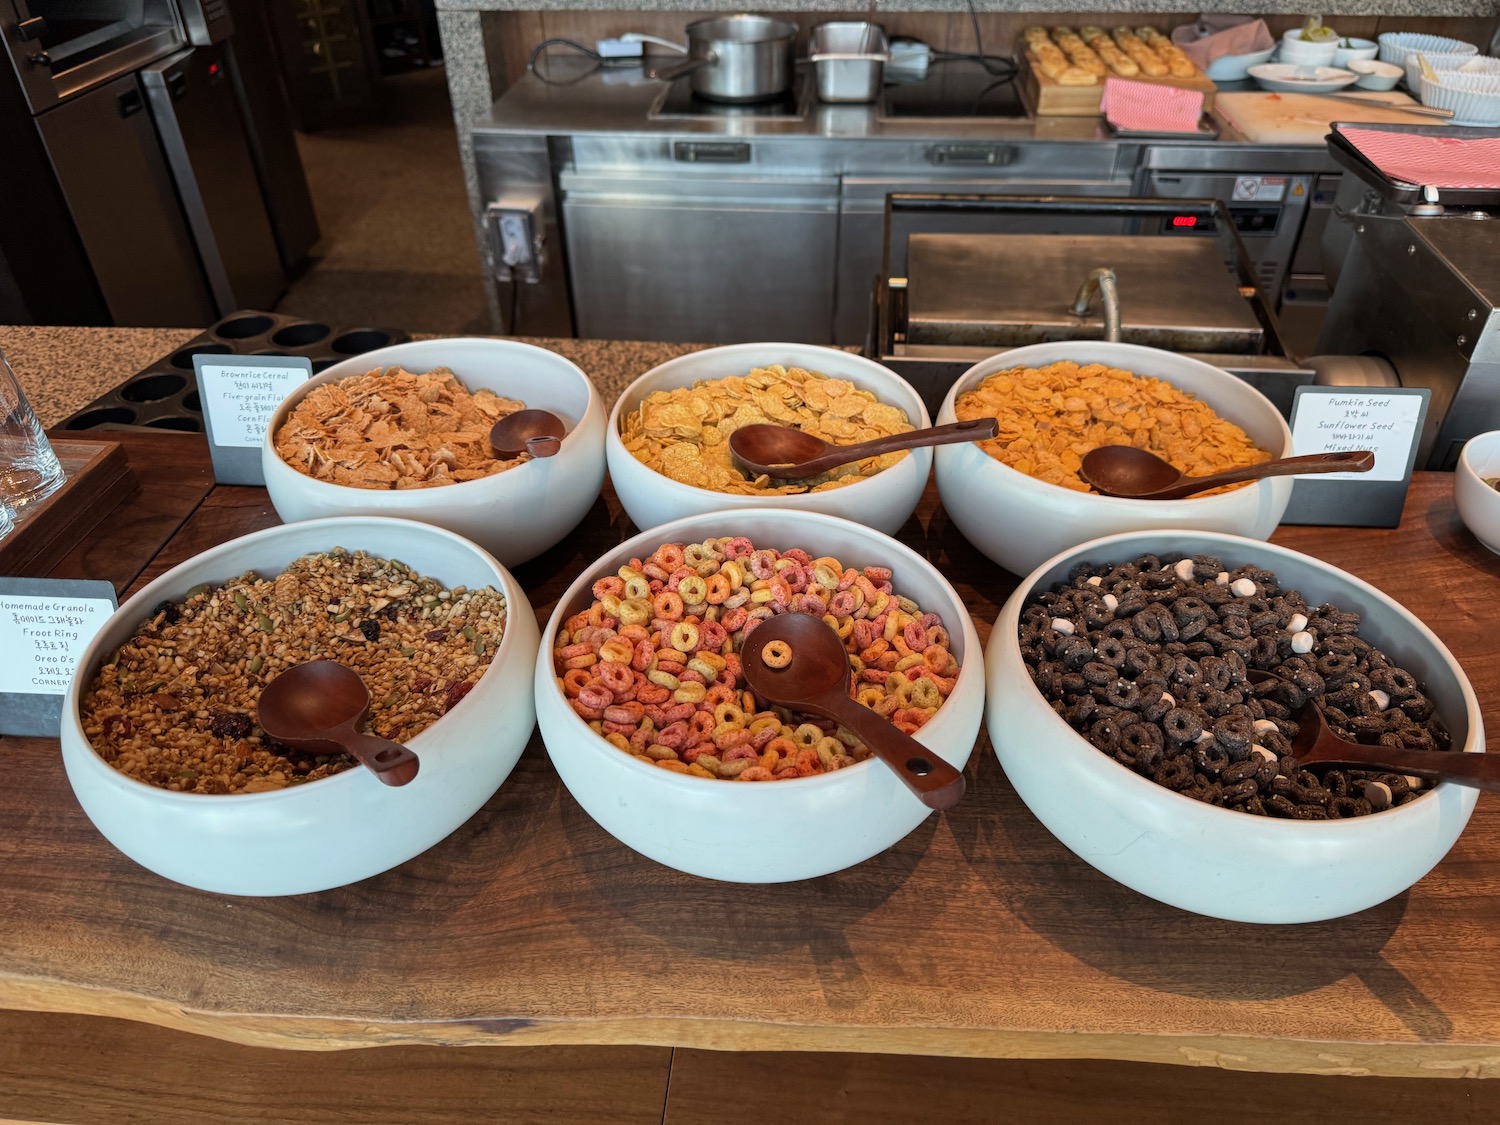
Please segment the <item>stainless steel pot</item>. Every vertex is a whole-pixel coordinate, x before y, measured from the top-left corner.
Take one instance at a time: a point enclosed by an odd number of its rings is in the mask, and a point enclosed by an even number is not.
[[[753,102],[779,97],[791,88],[794,73],[793,47],[798,27],[791,22],[758,15],[740,14],[697,21],[687,26],[688,60],[652,71],[654,77],[669,81],[689,73],[692,92],[702,97],[722,102]]]

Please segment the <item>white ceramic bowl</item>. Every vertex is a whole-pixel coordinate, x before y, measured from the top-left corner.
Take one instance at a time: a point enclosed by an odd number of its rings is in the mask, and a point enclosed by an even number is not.
[[[1461,519],[1478,540],[1491,551],[1500,554],[1500,492],[1484,482],[1500,476],[1500,431],[1490,431],[1475,436],[1465,444],[1454,472],[1454,499]]]
[[[1404,76],[1403,68],[1394,64],[1386,63],[1373,59],[1360,60],[1356,59],[1347,64],[1348,69],[1359,76],[1355,83],[1358,88],[1374,91],[1388,91],[1394,88]]]
[[[1310,42],[1299,38],[1302,29],[1298,28],[1287,31],[1282,38],[1277,56],[1277,61],[1288,64],[1300,66],[1326,67],[1332,66],[1338,43],[1337,39],[1324,42]]]
[[[430,848],[466,821],[499,788],[524,750],[534,722],[531,684],[539,630],[523,589],[493,557],[451,532],[406,520],[371,517],[349,517],[277,526],[219,545],[169,570],[122,604],[86,650],[64,700],[61,736],[63,763],[78,800],[99,831],[125,855],[167,879],[217,893],[256,896],[299,894],[345,885],[390,869]],[[224,581],[250,570],[274,575],[302,555],[339,546],[401,559],[419,573],[449,585],[494,586],[508,602],[508,624],[491,665],[462,702],[407,744],[421,760],[418,776],[404,787],[388,787],[363,767],[285,790],[223,796],[169,792],[118,773],[94,752],[79,722],[79,700],[100,664],[163,599],[179,600],[198,583]]]
[[[1423,77],[1419,78],[1420,100],[1424,105],[1453,111],[1452,123],[1457,125],[1500,126],[1500,74],[1466,74],[1461,71],[1440,72],[1436,81]]]
[[[646,467],[626,449],[620,435],[621,420],[652,392],[687,387],[701,380],[747,375],[754,368],[777,364],[800,367],[847,380],[906,413],[914,429],[929,426],[930,419],[918,393],[903,378],[876,362],[838,349],[794,343],[749,343],[716,347],[678,357],[645,372],[622,393],[610,415],[606,438],[606,453],[611,482],[622,505],[637,527],[648,528],[685,516],[734,508],[752,510],[772,507],[825,513],[852,519],[887,533],[895,533],[916,508],[932,465],[932,448],[912,450],[889,468],[872,477],[833,489],[796,495],[753,496],[730,494],[684,484]]]
[[[812,878],[850,867],[886,850],[918,826],[932,812],[884,765],[874,758],[829,774],[789,780],[746,783],[677,774],[642,763],[597,736],[571,709],[557,683],[550,658],[556,633],[563,620],[591,604],[590,585],[633,557],[643,557],[664,543],[701,541],[707,537],[746,535],[758,546],[804,549],[814,555],[831,554],[849,566],[891,566],[895,589],[942,618],[961,668],[951,695],[914,737],[962,771],[970,756],[982,722],[984,679],[978,635],[960,597],[932,564],[911,549],[867,527],[829,515],[783,508],[716,512],[673,521],[636,536],[591,565],[565,593],[543,633],[535,683],[538,724],[554,766],[574,798],[608,832],[634,850],[672,868],[708,878],[742,883],[768,883]]]
[[[1420,60],[1425,60],[1433,70],[1442,77],[1458,70],[1466,64],[1474,61],[1479,57],[1470,52],[1447,52],[1430,54],[1413,51],[1407,53],[1403,66],[1408,88],[1417,93],[1423,80]]]
[[[1149,897],[1201,914],[1243,922],[1294,923],[1339,917],[1376,905],[1410,887],[1442,859],[1461,833],[1475,805],[1477,789],[1445,783],[1413,802],[1378,814],[1328,822],[1294,822],[1214,807],[1175,793],[1117,763],[1068,727],[1033,685],[1023,664],[1017,637],[1021,606],[1031,593],[1064,578],[1078,561],[1125,562],[1147,553],[1211,554],[1230,566],[1253,564],[1274,571],[1283,587],[1298,589],[1312,605],[1328,601],[1363,614],[1360,634],[1421,680],[1460,749],[1477,753],[1485,748],[1480,706],[1464,673],[1443,644],[1418,618],[1373,587],[1337,568],[1287,549],[1234,536],[1165,531],[1100,538],[1050,559],[1026,578],[1000,612],[987,649],[987,729],[1007,775],[1031,811],[1070,850],[1105,874]]]
[[[328,367],[289,396],[273,415],[261,453],[266,486],[277,513],[286,522],[339,515],[376,515],[418,520],[451,530],[483,546],[506,566],[516,566],[553,546],[577,525],[595,501],[603,484],[605,408],[590,378],[569,360],[545,349],[511,340],[480,338],[454,338],[406,343],[365,353]],[[558,415],[569,428],[558,453],[481,479],[425,489],[370,490],[315,480],[286,464],[274,451],[273,437],[290,412],[312,387],[377,369],[398,366],[419,373],[446,366],[471,390],[484,388]]]
[[[1336,47],[1331,66],[1348,69],[1351,61],[1376,59],[1379,49],[1378,42],[1371,40],[1341,36],[1336,42]]]
[[[1449,54],[1474,55],[1478,54],[1478,47],[1471,43],[1447,37],[1422,33],[1402,32],[1387,32],[1377,36],[1379,60],[1406,67],[1408,54],[1421,53],[1425,56]]]
[[[1221,56],[1213,60],[1205,70],[1205,76],[1216,82],[1244,80],[1249,77],[1249,67],[1267,62],[1278,48],[1274,45],[1263,50],[1242,54]]]
[[[1292,478],[1263,480],[1219,495],[1168,501],[1127,500],[1071,490],[1032,478],[998,461],[973,442],[937,448],[935,474],[944,509],[964,536],[988,557],[1016,575],[1025,574],[1043,560],[1075,544],[1104,534],[1149,528],[1180,527],[1245,534],[1259,539],[1269,538],[1291,499]],[[1267,398],[1242,380],[1198,360],[1143,346],[1079,341],[1031,345],[1000,353],[974,366],[952,385],[939,413],[938,424],[956,420],[955,401],[992,373],[1018,366],[1039,367],[1066,359],[1085,364],[1097,362],[1161,379],[1197,397],[1224,418],[1240,426],[1259,447],[1278,457],[1291,454],[1291,434],[1284,419]]]

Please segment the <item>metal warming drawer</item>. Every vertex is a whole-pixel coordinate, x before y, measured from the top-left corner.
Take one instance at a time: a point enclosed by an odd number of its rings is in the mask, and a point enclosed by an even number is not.
[[[1121,341],[1185,352],[1245,355],[1262,351],[1265,331],[1214,243],[1204,240],[1173,240],[1147,236],[913,235],[908,246],[906,339],[910,344],[1009,347],[1054,340],[1103,339],[1105,323],[1097,302],[1081,317],[1070,311],[1082,285],[1092,270],[1104,266],[1114,270],[1118,282]]]

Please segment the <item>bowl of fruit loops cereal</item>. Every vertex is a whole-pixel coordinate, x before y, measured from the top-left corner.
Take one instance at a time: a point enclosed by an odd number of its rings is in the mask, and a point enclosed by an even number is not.
[[[1275,478],[1170,501],[1124,499],[1094,494],[1076,475],[1082,456],[1099,445],[1124,444],[1149,449],[1189,474],[1205,473],[1291,454],[1291,434],[1283,417],[1264,395],[1233,375],[1196,359],[1138,345],[1080,341],[1032,345],[1003,352],[972,367],[950,389],[937,418],[940,424],[978,416],[997,416],[1001,431],[994,440],[938,448],[934,473],[944,507],[962,534],[984,554],[1014,574],[1025,574],[1054,553],[1099,535],[1152,528],[1182,527],[1268,538],[1288,506],[1294,477]]]
[[[169,570],[124,603],[87,647],[67,693],[60,736],[65,770],[82,807],[102,834],[135,862],[173,881],[219,893],[263,896],[304,893],[344,885],[392,868],[435,845],[470,817],[504,782],[528,741],[534,720],[531,685],[538,631],[523,589],[491,555],[451,532],[416,522],[379,517],[342,517],[277,526],[221,544]],[[313,659],[334,659],[359,672],[372,697],[368,730],[408,745],[421,764],[412,782],[395,788],[347,759],[300,754],[275,745],[258,727],[255,704],[260,690],[285,668]]]
[[[985,654],[989,684],[987,726],[997,755],[1024,803],[1066,847],[1110,877],[1150,897],[1190,911],[1234,921],[1292,923],[1340,917],[1383,902],[1420,880],[1451,848],[1472,814],[1478,790],[1449,782],[1433,784],[1380,769],[1302,769],[1289,751],[1301,706],[1311,699],[1342,737],[1441,754],[1484,751],[1483,721],[1473,690],[1453,655],[1414,614],[1354,575],[1286,548],[1224,534],[1169,530],[1107,536],[1060,553],[1025,577],[997,619]],[[1269,686],[1256,681],[1255,669],[1278,676]]]
[[[339,515],[392,516],[435,524],[471,539],[509,567],[524,562],[557,543],[579,523],[596,499],[603,484],[605,408],[588,376],[568,359],[540,347],[503,339],[458,338],[410,342],[374,351],[334,364],[291,393],[272,416],[260,455],[266,486],[277,513],[285,522]],[[550,410],[564,422],[568,431],[555,457],[497,457],[488,445],[488,432],[498,418],[522,408]]]
[[[622,505],[637,527],[649,527],[690,515],[725,509],[777,507],[838,515],[893,534],[915,510],[932,466],[932,448],[893,453],[848,464],[808,481],[780,481],[747,475],[733,463],[726,439],[740,425],[767,423],[795,426],[833,444],[847,444],[928,426],[929,417],[919,395],[904,379],[874,361],[837,349],[790,343],[754,343],[711,348],[672,359],[643,374],[624,391],[611,414],[605,443],[610,477]]]
[[[537,722],[556,770],[584,810],[623,844],[665,865],[703,877],[750,884],[813,878],[853,866],[896,844],[932,812],[890,769],[834,724],[768,707],[746,694],[738,651],[757,622],[783,612],[819,613],[845,636],[856,699],[888,717],[934,753],[962,771],[974,747],[982,716],[983,684],[978,637],[960,598],[935,567],[914,551],[872,529],[822,513],[766,509],[712,513],[674,521],[631,538],[587,569],[564,595],[545,629],[536,674]]]

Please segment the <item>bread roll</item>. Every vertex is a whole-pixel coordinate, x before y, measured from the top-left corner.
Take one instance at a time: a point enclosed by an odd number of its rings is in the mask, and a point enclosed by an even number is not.
[[[1089,86],[1097,84],[1097,77],[1086,70],[1075,66],[1070,66],[1054,78],[1061,86]]]
[[[1096,40],[1093,46],[1102,61],[1117,75],[1128,78],[1137,76],[1140,72],[1139,65],[1115,45],[1110,39]]]

